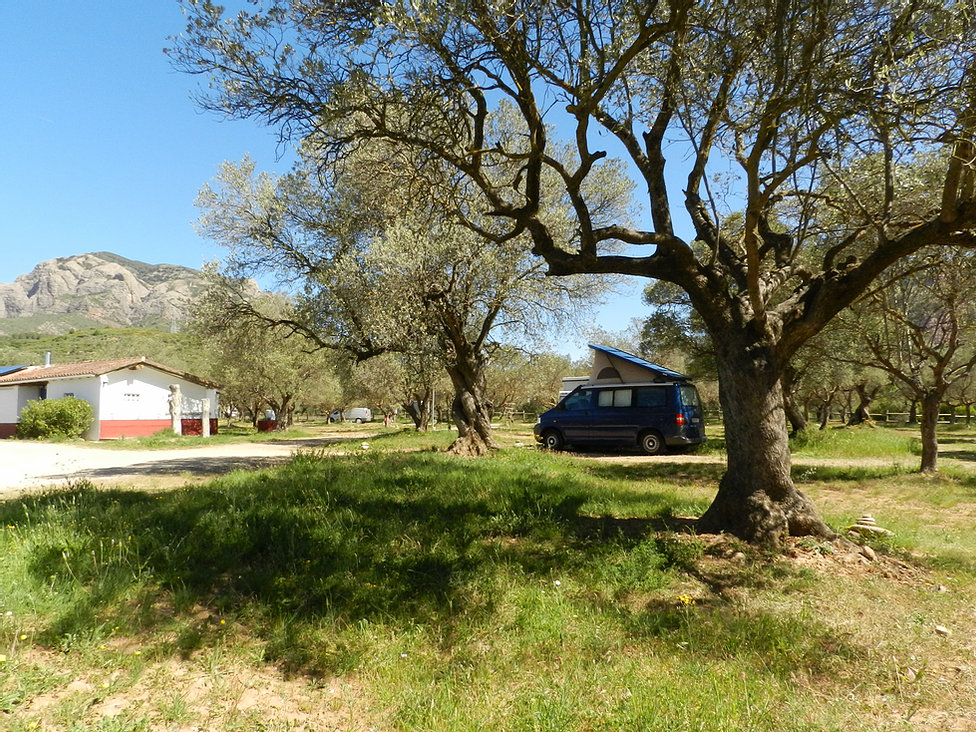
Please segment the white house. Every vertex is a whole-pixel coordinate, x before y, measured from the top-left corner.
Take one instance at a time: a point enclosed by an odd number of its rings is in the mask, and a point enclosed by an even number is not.
[[[95,419],[85,438],[93,440],[150,435],[173,425],[170,409],[171,385],[178,385],[181,397],[182,434],[201,434],[204,415],[208,418],[211,434],[216,434],[219,411],[218,384],[141,358],[128,358],[112,360],[38,366],[0,367],[0,437],[13,437],[22,410],[30,400],[51,399],[73,396],[89,402],[94,409]],[[201,410],[205,399],[209,400],[209,414],[202,415]]]

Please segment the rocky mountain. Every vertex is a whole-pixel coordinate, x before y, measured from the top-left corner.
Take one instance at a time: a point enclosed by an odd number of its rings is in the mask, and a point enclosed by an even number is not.
[[[19,276],[10,284],[0,284],[0,333],[36,331],[54,334],[77,328],[93,327],[158,326],[168,327],[186,321],[188,304],[203,291],[206,285],[199,271],[184,267],[165,264],[155,265],[134,261],[106,252],[99,252],[54,259],[38,264],[31,273]]]

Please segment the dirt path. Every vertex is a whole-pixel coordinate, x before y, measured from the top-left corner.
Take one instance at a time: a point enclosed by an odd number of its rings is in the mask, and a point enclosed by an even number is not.
[[[344,441],[357,442],[371,435],[364,433],[343,433],[339,438],[306,438],[260,443],[225,444],[192,448],[152,450],[132,450],[112,449],[69,443],[44,443],[15,440],[0,440],[0,498],[9,498],[28,491],[63,486],[85,479],[101,484],[111,484],[125,481],[146,488],[166,488],[200,481],[238,469],[266,467],[286,462],[298,448],[308,449]]]
[[[287,462],[297,449],[309,449],[339,442],[349,442],[351,448],[358,448],[360,442],[373,436],[367,432],[344,432],[335,436],[292,439],[261,443],[240,443],[177,449],[147,450],[122,450],[72,443],[42,443],[13,440],[0,440],[0,499],[14,497],[25,492],[64,486],[87,479],[102,486],[125,482],[127,486],[145,489],[162,489],[200,482],[239,469],[267,467]],[[725,456],[686,454],[653,456],[584,453],[584,457],[593,461],[623,463],[701,463],[724,464]],[[940,465],[976,471],[976,437],[953,437],[940,447]],[[866,467],[900,466],[907,470],[918,469],[918,458],[910,455],[884,458],[859,458],[856,464]],[[793,459],[794,466],[850,466],[853,460],[840,458],[815,458],[798,455]]]

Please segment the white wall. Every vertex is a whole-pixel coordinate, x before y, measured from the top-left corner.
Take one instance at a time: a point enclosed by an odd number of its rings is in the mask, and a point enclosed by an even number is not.
[[[29,401],[35,401],[40,399],[41,386],[36,385],[19,385],[0,388],[0,421],[5,423],[18,422],[20,414]],[[87,401],[97,408],[98,391],[90,378],[87,382],[81,379],[52,382],[47,388],[47,399],[56,399],[71,394]]]
[[[40,399],[40,393],[41,387],[34,385],[22,385],[17,388],[18,397],[17,398],[17,417],[15,421],[19,421],[20,412],[26,407],[28,401],[36,400]]]
[[[110,373],[102,377],[100,420],[169,419],[169,384],[179,384],[182,395],[182,417],[200,417],[201,405],[203,398],[211,398],[211,417],[219,414],[215,390],[148,367],[142,367],[137,369],[127,369]]]
[[[18,398],[18,387],[14,386],[0,388],[0,423],[13,423],[17,422],[19,417]]]
[[[99,440],[99,407],[100,391],[97,377],[88,376],[82,377],[53,380],[48,383],[46,399],[58,399],[70,396],[86,401],[93,407],[94,419],[92,424],[82,437],[89,440]]]
[[[47,388],[47,399],[60,399],[68,395],[86,401],[97,409],[99,394],[99,389],[97,379],[93,377],[81,377],[68,379],[54,380],[49,382]]]

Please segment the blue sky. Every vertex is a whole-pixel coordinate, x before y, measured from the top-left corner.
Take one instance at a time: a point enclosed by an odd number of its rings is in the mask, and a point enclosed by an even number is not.
[[[0,34],[0,95],[4,102],[0,125],[0,282],[9,283],[44,260],[94,251],[109,251],[140,262],[177,264],[196,268],[221,255],[220,249],[197,237],[192,225],[197,213],[193,202],[200,187],[214,176],[220,162],[250,155],[262,170],[281,170],[274,131],[246,121],[232,121],[199,111],[189,97],[199,80],[174,70],[163,52],[169,36],[178,34],[186,24],[177,3],[167,0],[101,0],[91,3],[57,0],[50,2],[7,2]],[[646,314],[635,288],[629,296],[614,298],[597,317],[606,330],[623,330],[633,318]]]

